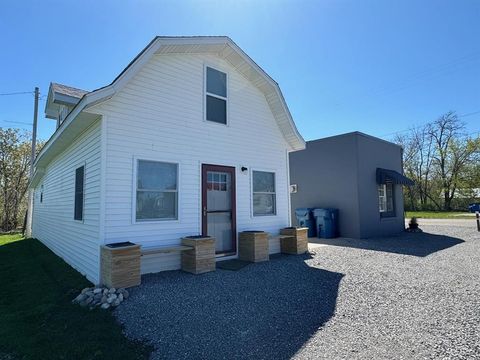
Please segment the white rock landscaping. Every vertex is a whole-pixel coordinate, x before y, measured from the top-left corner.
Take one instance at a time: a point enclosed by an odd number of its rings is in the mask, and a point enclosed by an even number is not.
[[[122,288],[118,289],[98,286],[94,287],[86,288],[81,291],[81,293],[71,302],[78,304],[83,307],[87,307],[87,306],[91,309],[98,307],[102,309],[107,309],[116,307],[129,297],[129,293],[126,289]]]

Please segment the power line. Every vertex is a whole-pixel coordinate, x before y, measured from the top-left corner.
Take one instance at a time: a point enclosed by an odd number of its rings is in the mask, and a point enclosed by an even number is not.
[[[393,83],[389,82],[382,86],[366,89],[356,96],[357,99],[360,98],[366,99],[375,97],[375,98],[387,96],[392,94],[418,85],[416,83],[434,78],[440,75],[441,76],[445,75],[457,70],[461,66],[463,66],[472,61],[476,62],[480,56],[480,52],[476,51],[450,61],[413,74]],[[334,99],[335,103],[332,107],[332,109],[336,110],[343,107],[347,104],[346,97]]]
[[[480,53],[479,52],[475,52],[468,55],[461,57],[449,62],[431,68],[417,73],[407,77],[392,86],[387,85],[385,87],[374,90],[367,91],[367,96],[369,92],[372,95],[385,95],[402,90],[412,86],[412,82],[415,82],[419,80],[423,80],[438,76],[439,75],[444,75],[451,69],[453,69],[466,62],[475,61],[479,57]]]
[[[389,133],[382,135],[378,136],[381,138],[384,138],[388,136],[394,135],[406,132],[413,130],[411,129],[419,128],[429,123],[427,121],[426,123],[422,123],[406,129],[401,130],[394,132]],[[480,110],[478,110],[476,111],[460,115],[457,115],[458,118],[462,118],[475,115],[478,114],[480,114]],[[475,134],[475,132],[471,133],[474,134]]]
[[[460,118],[471,116],[477,114],[479,114],[480,112],[480,110],[476,111],[469,113],[457,116]]]
[[[8,120],[4,120],[4,122],[9,123],[19,124],[26,125],[30,125],[31,127],[32,123],[23,122],[15,121]]]

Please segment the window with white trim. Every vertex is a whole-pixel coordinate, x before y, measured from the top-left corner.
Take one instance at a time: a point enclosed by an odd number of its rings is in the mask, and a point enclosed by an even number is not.
[[[206,67],[206,91],[205,108],[206,106],[205,116],[206,120],[222,124],[227,124],[227,74],[210,67]]]
[[[395,216],[394,203],[394,183],[389,182],[385,184],[378,184],[378,190],[379,210],[381,217],[391,217]]]
[[[252,171],[252,188],[253,192],[252,196],[253,206],[253,215],[255,216],[276,215],[276,202],[275,179],[275,173],[271,172],[257,171]]]
[[[137,167],[136,196],[136,221],[163,220],[174,220],[178,218],[178,164],[172,163],[144,160],[137,160]]]

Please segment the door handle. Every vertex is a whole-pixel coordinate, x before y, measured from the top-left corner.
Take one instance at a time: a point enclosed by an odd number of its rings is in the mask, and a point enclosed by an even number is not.
[[[207,208],[205,205],[203,208],[203,216],[207,216]]]

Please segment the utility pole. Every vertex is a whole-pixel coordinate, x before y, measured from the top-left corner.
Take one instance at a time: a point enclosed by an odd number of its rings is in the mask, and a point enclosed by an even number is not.
[[[32,139],[31,151],[30,172],[30,179],[32,178],[33,174],[34,167],[33,166],[35,160],[36,152],[36,146],[37,128],[38,108],[39,92],[39,88],[35,86],[34,97],[35,97],[34,104],[34,116],[33,120]]]
[[[35,87],[34,96],[34,112],[33,121],[32,138],[31,149],[30,170],[30,174],[29,181],[31,181],[33,177],[34,171],[34,164],[36,153],[37,124],[38,114],[39,87]],[[32,225],[33,213],[33,190],[29,187],[28,194],[28,203],[26,216],[24,224],[24,229],[23,233],[27,235],[28,237],[31,236]]]

